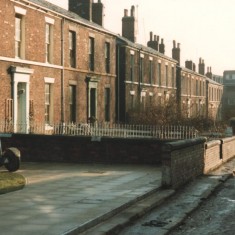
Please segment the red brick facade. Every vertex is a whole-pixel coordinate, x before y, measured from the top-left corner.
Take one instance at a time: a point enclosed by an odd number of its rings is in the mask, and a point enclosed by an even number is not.
[[[0,21],[1,29],[0,38],[1,42],[0,55],[0,120],[4,120],[25,123],[32,121],[52,123],[65,122],[87,122],[92,115],[100,122],[106,121],[111,122],[119,121],[128,122],[128,112],[134,108],[139,107],[144,108],[165,102],[170,98],[178,102],[179,110],[188,117],[199,115],[220,119],[221,115],[221,101],[223,86],[204,75],[205,71],[204,62],[199,64],[199,74],[195,70],[195,64],[188,60],[185,68],[180,65],[180,47],[173,42],[172,58],[164,55],[165,49],[164,41],[155,35],[153,40],[151,32],[148,47],[135,43],[135,7],[131,8],[130,17],[126,9],[123,18],[123,37],[115,35],[102,27],[103,21],[102,17],[103,7],[102,2],[94,3],[90,0],[85,1],[81,0],[69,1],[70,12],[43,0],[0,0]],[[85,16],[78,16],[76,12],[81,15],[84,11],[78,11],[75,3],[80,3],[86,7]]]
[[[40,122],[44,122],[45,118],[45,83],[50,83],[52,86],[50,93],[50,122],[69,122],[69,85],[76,86],[76,122],[87,122],[89,115],[90,98],[89,93],[89,88],[95,86],[95,115],[98,121],[105,121],[105,102],[104,91],[107,87],[110,91],[109,103],[110,121],[114,121],[115,117],[115,82],[116,40],[114,35],[106,31],[101,27],[83,19],[73,13],[63,10],[41,0],[34,4],[34,0],[29,6],[25,0],[19,1],[2,0],[0,3],[0,21],[1,29],[0,38],[1,42],[0,55],[0,120],[6,120],[9,108],[13,110],[13,115],[16,122],[16,115],[20,119],[21,114],[17,113],[20,107],[19,102],[20,91],[25,92],[26,98],[22,99],[25,103],[26,109],[30,109],[33,114],[33,120]],[[20,58],[15,57],[15,16],[21,19],[21,54]],[[76,50],[76,66],[72,69],[69,62],[70,58],[69,51],[69,31],[75,32],[76,38],[75,46]],[[49,51],[51,59],[50,63],[46,63],[46,36],[45,32],[47,23],[50,24],[51,49]],[[89,66],[89,37],[94,38],[94,71],[90,71]],[[108,43],[110,47],[109,54],[110,69],[107,74],[105,67],[105,43]],[[25,111],[23,120],[27,123],[30,116],[30,111]],[[13,100],[13,107],[6,106],[7,100]],[[18,88],[20,83],[23,89]],[[14,83],[18,84],[14,87]]]

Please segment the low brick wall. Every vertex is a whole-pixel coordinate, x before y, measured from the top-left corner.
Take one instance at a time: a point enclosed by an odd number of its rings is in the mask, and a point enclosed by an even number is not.
[[[209,172],[235,156],[235,137],[212,141],[206,143],[206,138],[200,138],[189,140],[184,140],[171,142],[152,139],[128,139],[88,137],[63,136],[47,135],[25,135],[15,134],[10,138],[2,138],[3,149],[9,147],[17,147],[21,151],[22,161],[39,162],[70,162],[83,163],[140,164],[162,164],[162,187],[177,188],[198,176]]]
[[[6,148],[12,146],[19,148],[22,156],[22,161],[40,162],[44,161],[49,162],[65,162],[88,163],[110,163],[155,164],[161,164],[161,145],[166,141],[162,141],[147,139],[128,139],[106,138],[85,137],[65,136],[41,135],[25,135],[15,134],[10,138],[2,138],[3,148]]]
[[[229,160],[235,156],[235,137],[232,137],[228,138],[222,139],[222,156],[223,162],[225,162]]]
[[[204,164],[204,146],[206,139],[204,138],[196,138],[198,139],[186,140],[178,141],[165,144],[162,149],[162,186],[169,188],[177,188],[194,178],[202,174],[203,174]]]
[[[228,137],[230,138],[225,138],[220,140],[216,140],[208,142],[205,145],[204,165],[204,173],[207,173],[223,164],[224,163],[235,157],[235,137]]]
[[[221,146],[222,141],[220,140],[215,140],[213,141],[207,142],[205,145],[204,163],[204,173],[207,173],[212,170],[216,168],[222,164],[223,162],[221,150],[222,144]]]

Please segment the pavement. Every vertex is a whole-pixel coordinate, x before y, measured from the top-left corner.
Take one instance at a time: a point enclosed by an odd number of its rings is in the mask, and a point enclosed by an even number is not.
[[[0,195],[0,222],[1,234],[10,235],[21,235],[36,234],[45,235],[71,235],[80,234],[84,235],[119,234],[131,234],[130,232],[124,233],[123,229],[155,208],[162,205],[168,207],[168,203],[173,199],[177,192],[161,188],[161,170],[160,166],[119,165],[101,165],[71,164],[39,163],[23,163],[19,172],[27,178],[27,186],[22,190],[2,195]],[[232,170],[235,166],[235,159],[207,175],[199,177],[182,189],[185,195],[183,208],[187,208],[187,212],[182,211],[181,216],[178,209],[178,216],[168,220],[167,226],[160,229],[158,234],[166,234],[183,220],[186,214],[192,211],[222,183],[231,176]],[[150,234],[145,232],[139,234]],[[168,210],[170,215],[173,212]],[[138,234],[134,231],[132,234]],[[177,212],[177,204],[175,209]]]
[[[121,165],[106,165],[96,164],[92,165],[80,164],[36,163],[22,163],[19,173],[26,177],[27,183],[24,189],[6,194],[0,195],[0,233],[6,235],[43,235],[78,234],[117,213],[127,207],[158,190],[161,183],[161,168],[157,166]],[[4,168],[0,170],[4,172]]]

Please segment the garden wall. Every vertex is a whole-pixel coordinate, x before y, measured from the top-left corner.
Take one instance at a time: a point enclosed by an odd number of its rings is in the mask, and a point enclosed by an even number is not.
[[[146,139],[125,139],[111,138],[87,137],[65,136],[41,135],[14,134],[11,138],[2,138],[3,148],[13,146],[20,149],[22,157],[22,161],[39,162],[45,161],[48,162],[65,162],[88,163],[121,163],[144,164],[157,164],[161,163],[161,145],[167,141],[165,141]]]
[[[163,145],[162,152],[162,186],[169,188],[177,188],[196,177],[203,174],[204,164],[204,151],[205,147],[204,147],[206,139],[204,138],[199,138],[197,139],[188,140],[184,140],[168,143]]]
[[[162,187],[177,188],[198,176],[209,172],[235,156],[235,137],[206,142],[206,138],[200,138],[188,140],[172,141],[172,142],[160,140],[152,139],[103,138],[95,137],[55,136],[57,135],[39,135],[15,134],[10,138],[2,138],[3,149],[9,147],[16,147],[21,151],[22,161],[37,162],[65,162],[88,163],[131,164],[162,164]]]
[[[194,178],[200,175],[208,173],[221,165],[225,162],[231,160],[235,155],[235,137],[228,138],[206,142],[206,138],[201,138],[189,140],[185,140],[167,143],[164,144],[162,148],[162,186],[170,188],[177,188]]]

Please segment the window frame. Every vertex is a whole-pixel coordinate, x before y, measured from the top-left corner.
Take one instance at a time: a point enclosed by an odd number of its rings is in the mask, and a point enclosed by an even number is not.
[[[110,43],[109,42],[105,42],[105,69],[106,73],[110,73]]]
[[[69,120],[71,123],[75,123],[76,121],[76,87],[77,89],[76,85],[74,85],[70,84],[69,87]]]
[[[51,64],[53,63],[53,24],[51,22],[47,21],[46,20],[45,27],[45,62]]]
[[[110,122],[110,118],[111,108],[110,110],[111,104],[111,91],[109,87],[106,87],[105,90],[104,100],[105,98],[104,102],[105,110],[104,109],[105,113],[105,120],[106,122]]]
[[[151,60],[149,60],[149,84],[151,84],[152,86],[153,82],[153,61]]]
[[[134,82],[135,78],[134,80],[135,77],[134,74],[134,67],[135,61],[134,63],[135,59],[134,54],[130,54],[130,81],[133,82]]]
[[[162,73],[161,75],[162,71],[162,70],[161,66],[162,67],[161,63],[158,63],[158,84],[160,88],[162,85],[162,80],[161,82],[162,78],[161,80]]]
[[[90,71],[94,71],[95,69],[95,41],[94,37],[89,37],[89,53],[88,51],[89,57],[89,69]]]
[[[18,13],[15,13],[15,57],[21,59],[25,59],[25,16]],[[18,24],[16,23],[19,22]]]
[[[70,67],[75,68],[76,68],[76,32],[71,30],[69,30],[69,63]]]

